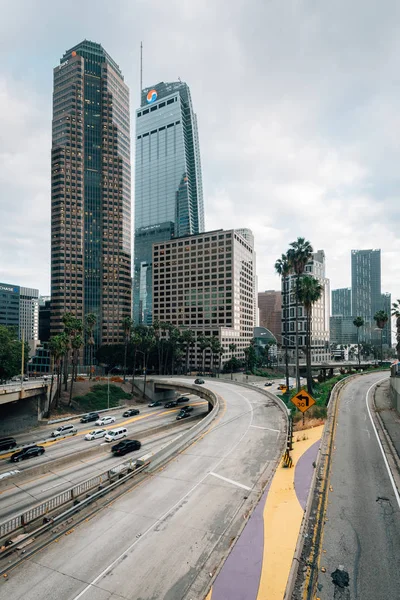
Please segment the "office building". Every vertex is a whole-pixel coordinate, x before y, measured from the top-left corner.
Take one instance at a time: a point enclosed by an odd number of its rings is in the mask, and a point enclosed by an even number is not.
[[[390,293],[382,293],[381,298],[381,309],[385,311],[388,316],[388,320],[382,332],[382,343],[390,348],[392,347],[392,331],[391,312],[392,308],[391,295]]]
[[[20,298],[19,300],[20,292],[20,287],[15,285],[4,283],[0,283],[0,324],[9,327],[13,327],[19,336],[19,330]]]
[[[51,306],[50,299],[45,299],[43,303],[43,296],[39,300],[39,339],[42,344],[49,341],[50,337],[50,328]]]
[[[354,318],[350,316],[335,315],[330,317],[330,345],[341,345],[346,346],[357,343],[357,328],[353,325]]]
[[[65,312],[70,312],[83,321],[87,313],[94,313],[98,320],[94,331],[95,349],[102,344],[120,343],[124,339],[122,319],[131,315],[131,200],[130,155],[129,91],[119,67],[100,44],[86,40],[65,52],[54,72],[51,169],[52,173],[51,210],[51,333],[56,334],[63,330],[62,317]]]
[[[332,316],[342,316],[347,317],[352,315],[351,298],[351,288],[339,288],[341,289],[332,290]]]
[[[141,106],[136,112],[135,202],[133,313],[135,323],[152,324],[152,245],[170,239],[204,232],[204,214],[201,167],[197,123],[197,119],[193,109],[189,87],[186,83],[180,82],[167,83],[162,82],[142,91]]]
[[[39,309],[39,291],[35,289],[18,286],[12,284],[0,283],[0,325],[3,325],[14,328],[20,340],[24,335],[24,340],[33,348],[38,339]]]
[[[268,290],[267,291],[258,293],[258,303],[260,327],[263,327],[267,329],[273,334],[280,345],[282,344],[281,324],[282,320],[282,294],[280,291]]]
[[[314,253],[305,268],[305,273],[315,277],[323,287],[323,292],[320,299],[313,305],[311,325],[311,359],[313,363],[326,361],[330,359],[329,345],[330,289],[329,279],[325,276],[325,254],[322,249]],[[296,286],[296,275],[290,275],[282,284],[282,332],[284,334],[285,320],[287,328],[286,338],[290,360],[295,360],[295,343],[296,320],[295,314],[296,302],[295,290]],[[298,323],[300,358],[305,360],[306,338],[306,316],[304,307],[298,306]]]
[[[382,300],[381,289],[381,251],[379,250],[352,250],[351,255],[352,299],[352,315],[355,319],[358,315],[364,319],[365,325],[360,330],[360,340],[370,343],[378,341],[378,336],[373,332],[376,326],[373,317],[376,312],[381,309]]]
[[[222,357],[223,363],[232,357],[229,344],[236,344],[237,348],[233,355],[240,359],[244,359],[244,349],[250,345],[255,324],[254,311],[254,253],[253,246],[235,230],[218,230],[201,234],[174,239],[153,245],[153,315],[156,320],[169,323],[181,329],[192,329],[197,335],[202,334],[208,337],[217,337],[224,348],[225,352]],[[201,352],[195,347],[191,361],[192,366],[200,369],[202,362]]]

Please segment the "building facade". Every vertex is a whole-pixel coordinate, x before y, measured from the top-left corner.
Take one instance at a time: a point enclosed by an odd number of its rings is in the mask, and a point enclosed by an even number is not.
[[[4,325],[8,327],[13,327],[17,333],[19,339],[21,340],[23,335],[25,341],[33,348],[38,339],[39,319],[39,292],[37,289],[27,288],[10,284],[0,283],[0,325]]]
[[[352,315],[351,296],[351,288],[339,288],[341,289],[332,290],[332,315],[337,316],[341,315],[342,316],[347,317]]]
[[[282,345],[282,334],[281,330],[282,316],[282,294],[280,291],[268,290],[267,291],[258,293],[258,303],[260,327],[264,327],[273,333],[279,345]]]
[[[118,66],[101,45],[86,40],[64,53],[54,73],[51,169],[52,173],[51,206],[51,334],[62,332],[62,317],[65,312],[70,312],[83,321],[87,313],[94,313],[98,319],[94,332],[95,348],[102,344],[123,342],[122,319],[131,315],[131,204],[129,91]]]
[[[352,250],[351,255],[352,299],[352,315],[354,318],[358,316],[362,317],[365,323],[364,327],[360,328],[360,340],[370,343],[378,341],[378,337],[374,332],[376,326],[373,317],[376,312],[381,309],[382,300],[381,287],[381,252],[379,248],[378,250]]]
[[[222,359],[223,363],[233,357],[228,344],[236,344],[237,348],[233,355],[240,359],[244,359],[244,349],[250,345],[255,324],[254,311],[254,253],[253,246],[235,230],[219,230],[153,244],[153,317],[159,321],[169,323],[181,329],[192,329],[197,336],[201,334],[207,337],[217,337],[225,350]],[[201,368],[202,358],[200,350],[195,346],[190,364],[197,368]]]
[[[325,273],[325,254],[322,249],[314,253],[305,268],[305,273],[315,277],[323,287],[323,292],[320,299],[313,305],[311,325],[311,359],[313,363],[329,361],[330,357],[329,344],[330,335],[329,331],[330,325],[330,283]],[[291,275],[282,282],[282,333],[285,337],[289,353],[290,359],[294,361],[296,321],[296,275]],[[298,306],[298,328],[299,336],[300,360],[305,359],[306,337],[306,316],[304,307]]]
[[[204,213],[201,166],[197,122],[191,99],[190,90],[186,83],[180,82],[166,83],[162,82],[142,91],[141,106],[136,112],[135,202],[133,313],[135,323],[152,324],[152,244],[204,231]]]
[[[0,324],[9,327],[13,327],[19,336],[20,310],[20,287],[15,285],[4,283],[0,283]]]
[[[49,342],[50,337],[50,327],[51,307],[51,303],[49,299],[39,304],[39,339],[41,343]]]
[[[335,315],[330,317],[330,345],[342,345],[346,346],[357,343],[357,328],[353,325],[353,316],[347,316]]]

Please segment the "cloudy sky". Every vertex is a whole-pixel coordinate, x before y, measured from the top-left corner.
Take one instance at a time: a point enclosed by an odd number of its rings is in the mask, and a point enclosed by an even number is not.
[[[132,112],[139,103],[139,41],[144,40],[144,86],[180,78],[190,85],[199,124],[207,228],[251,227],[255,235],[258,260],[259,290],[278,288],[279,282],[272,265],[298,235],[308,238],[316,249],[325,249],[331,288],[350,286],[350,251],[354,248],[382,248],[382,290],[400,298],[400,202],[399,198],[400,94],[400,3],[395,0],[336,0],[329,2],[306,0],[70,0],[66,3],[55,0],[0,0],[0,281],[36,287],[44,294],[49,293],[50,221],[50,148],[52,73],[64,51],[85,38],[101,43],[119,64],[130,87]]]

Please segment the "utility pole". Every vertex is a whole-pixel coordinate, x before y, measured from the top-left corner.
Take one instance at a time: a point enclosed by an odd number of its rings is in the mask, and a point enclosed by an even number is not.
[[[140,102],[139,107],[141,104],[141,97],[143,86],[143,45],[141,41],[140,48]]]
[[[22,343],[21,362],[21,390],[23,386],[24,374],[24,330],[22,327]]]

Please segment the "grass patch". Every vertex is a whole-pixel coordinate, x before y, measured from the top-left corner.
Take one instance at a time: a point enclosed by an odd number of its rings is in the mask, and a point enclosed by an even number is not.
[[[79,405],[79,408],[84,412],[106,409],[108,408],[108,386],[105,384],[96,384],[91,387],[89,392],[83,395],[74,397],[73,401],[75,405]],[[126,392],[118,386],[110,383],[109,390],[109,407],[112,408],[124,404],[126,400],[131,399],[132,395]]]

